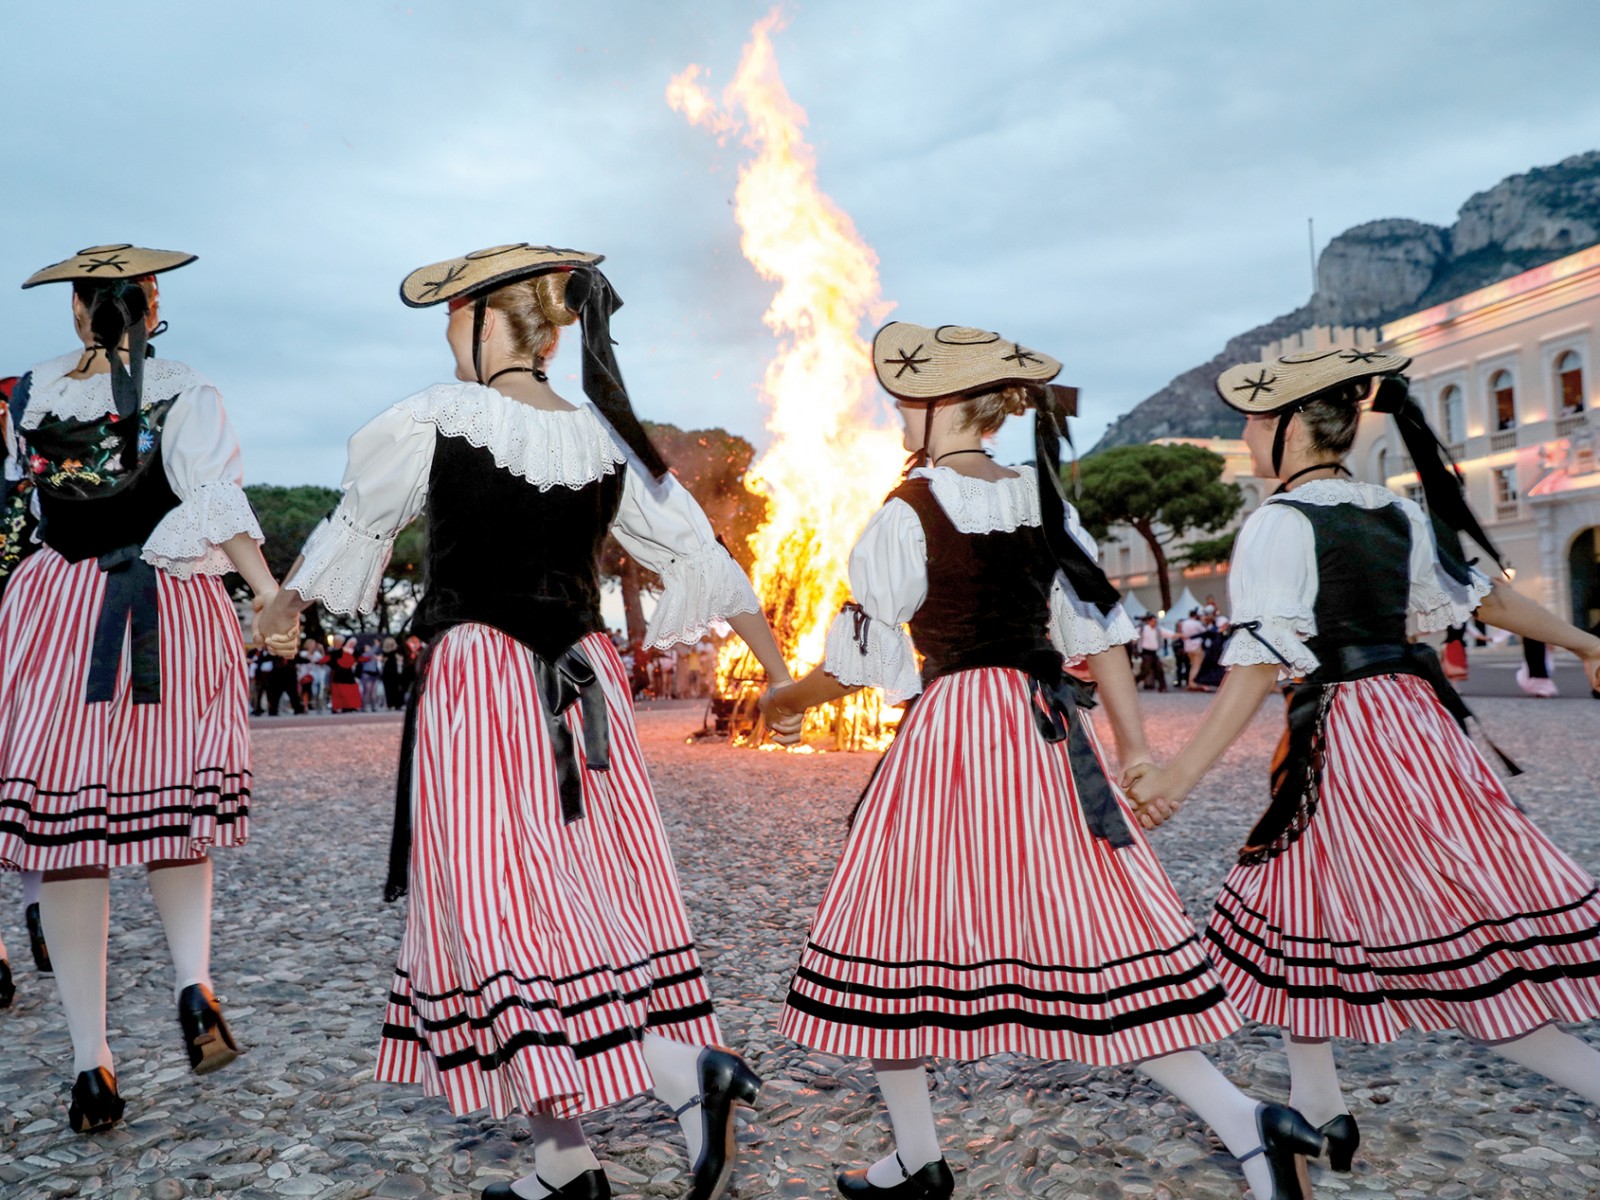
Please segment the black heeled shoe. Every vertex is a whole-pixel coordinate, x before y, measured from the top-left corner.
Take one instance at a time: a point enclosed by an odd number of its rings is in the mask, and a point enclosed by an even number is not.
[[[29,938],[31,952],[36,971],[42,974],[52,974],[53,970],[44,933],[40,911],[40,905],[36,902],[25,907],[25,923]]]
[[[953,1194],[955,1185],[953,1176],[946,1162],[942,1157],[934,1162],[926,1164],[914,1172],[908,1171],[897,1150],[895,1158],[903,1177],[901,1182],[885,1187],[872,1184],[867,1180],[867,1168],[840,1172],[837,1177],[837,1186],[840,1194],[848,1198],[871,1198],[875,1200],[948,1200]]]
[[[716,1200],[724,1194],[731,1180],[735,1157],[734,1112],[738,1104],[752,1107],[761,1087],[761,1080],[737,1054],[723,1047],[709,1046],[701,1051],[698,1061],[700,1093],[673,1112],[678,1118],[697,1104],[701,1106],[702,1148],[692,1168],[692,1181],[684,1200]]]
[[[536,1175],[535,1180],[548,1191],[548,1195],[544,1200],[609,1200],[611,1193],[608,1179],[600,1169],[594,1169],[583,1173],[559,1188],[554,1187]],[[481,1194],[484,1200],[522,1200],[509,1183],[497,1182],[487,1186]]]
[[[9,964],[5,959],[0,959],[0,1009],[7,1009],[12,1005],[15,995],[15,989],[13,977]]]
[[[1296,1110],[1285,1105],[1259,1104],[1256,1111],[1256,1122],[1262,1145],[1237,1159],[1241,1164],[1258,1155],[1265,1155],[1270,1168],[1273,1185],[1273,1200],[1310,1200],[1308,1192],[1302,1185],[1296,1157],[1320,1158],[1323,1141],[1322,1135]]]
[[[227,1065],[238,1057],[240,1050],[224,1019],[212,992],[206,985],[196,983],[183,989],[178,1002],[178,1015],[192,1072],[206,1075]]]
[[[69,1122],[74,1131],[81,1134],[98,1132],[111,1128],[121,1120],[125,1109],[125,1102],[118,1093],[114,1076],[109,1068],[98,1067],[91,1071],[80,1072],[74,1084],[68,1110]]]
[[[1360,1132],[1354,1117],[1346,1112],[1319,1127],[1319,1131],[1327,1143],[1330,1167],[1334,1172],[1347,1173],[1352,1170],[1353,1155],[1360,1145]]]

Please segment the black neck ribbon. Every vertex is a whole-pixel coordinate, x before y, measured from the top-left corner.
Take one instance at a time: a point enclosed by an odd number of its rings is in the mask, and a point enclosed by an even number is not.
[[[668,467],[635,414],[613,352],[614,343],[609,332],[610,317],[623,303],[605,276],[594,266],[582,266],[572,269],[564,298],[568,307],[580,315],[583,347],[582,388],[607,424],[619,445],[653,482],[660,485],[668,474]]]
[[[1042,533],[1058,567],[1081,600],[1094,604],[1104,613],[1109,613],[1120,601],[1120,594],[1100,567],[1066,529],[1066,500],[1060,481],[1060,441],[1069,437],[1066,414],[1060,410],[1052,390],[1045,388],[1036,406],[1035,417],[1036,470]]]
[[[1441,524],[1458,536],[1463,533],[1472,538],[1495,562],[1503,572],[1507,570],[1503,557],[1482,527],[1466,500],[1459,469],[1427,422],[1424,414],[1410,394],[1405,377],[1397,375],[1382,376],[1372,402],[1373,411],[1392,415],[1421,482],[1428,510],[1436,528]],[[1465,582],[1466,566],[1452,550],[1460,549],[1440,544],[1440,561],[1459,582]]]

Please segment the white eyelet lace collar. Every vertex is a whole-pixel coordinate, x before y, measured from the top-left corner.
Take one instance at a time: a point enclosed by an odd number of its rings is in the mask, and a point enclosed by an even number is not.
[[[1267,502],[1302,502],[1322,506],[1353,504],[1365,509],[1375,509],[1399,502],[1402,498],[1385,487],[1344,478],[1317,479],[1297,486],[1290,492],[1269,497]]]
[[[21,424],[23,428],[34,429],[47,416],[83,421],[96,420],[114,411],[109,374],[91,376],[85,379],[67,378],[83,356],[80,350],[36,365],[31,369],[32,377],[28,405]],[[151,358],[144,363],[144,397],[147,403],[168,399],[189,388],[206,385],[208,381],[183,362]]]
[[[571,410],[541,410],[512,400],[491,388],[472,383],[438,384],[410,397],[397,406],[419,421],[432,424],[444,435],[461,437],[477,448],[490,450],[496,464],[544,490],[557,486],[579,489],[614,472],[626,459],[591,406],[584,403]]]
[[[963,475],[949,468],[916,468],[910,476],[928,479],[935,497],[958,530],[965,533],[1009,532],[1023,526],[1039,526],[1040,516],[1036,476],[1033,467],[1016,465],[1017,476],[990,481]]]

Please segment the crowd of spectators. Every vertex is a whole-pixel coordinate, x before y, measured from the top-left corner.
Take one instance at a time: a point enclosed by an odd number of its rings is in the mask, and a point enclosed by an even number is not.
[[[276,657],[260,647],[249,650],[252,714],[278,716],[286,699],[293,714],[324,712],[372,712],[403,709],[415,678],[420,639],[367,634],[346,638],[334,633],[324,643],[307,637],[293,658]]]

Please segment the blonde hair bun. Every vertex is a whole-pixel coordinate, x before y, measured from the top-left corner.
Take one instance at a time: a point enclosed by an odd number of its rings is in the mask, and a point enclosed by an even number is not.
[[[569,271],[550,271],[534,278],[534,289],[541,314],[551,325],[559,327],[570,325],[577,320],[577,314],[566,306],[565,297]]]

